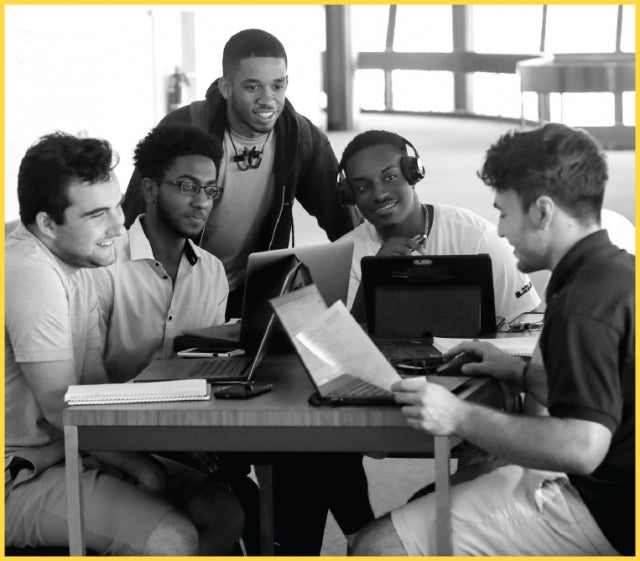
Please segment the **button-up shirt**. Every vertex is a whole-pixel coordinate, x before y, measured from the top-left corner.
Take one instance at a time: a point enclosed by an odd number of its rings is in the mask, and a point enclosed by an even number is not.
[[[142,228],[141,215],[134,222],[124,238],[118,252],[118,261],[111,266],[87,270],[93,278],[99,303],[100,323],[104,339],[104,362],[108,377],[113,382],[129,381],[154,359],[167,358],[173,356],[173,339],[187,330],[224,323],[228,289],[228,284],[222,262],[187,239],[174,283],[162,264],[154,258],[150,243]]]

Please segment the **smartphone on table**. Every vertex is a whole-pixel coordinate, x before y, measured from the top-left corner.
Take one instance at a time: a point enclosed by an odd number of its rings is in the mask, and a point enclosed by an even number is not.
[[[188,358],[200,358],[229,357],[236,357],[244,355],[244,350],[236,348],[223,348],[215,350],[204,347],[195,347],[181,350],[177,352],[177,357]]]
[[[268,383],[244,382],[246,383],[234,384],[220,387],[213,390],[213,394],[216,398],[227,399],[246,399],[260,395],[269,392],[272,388],[272,384]]]

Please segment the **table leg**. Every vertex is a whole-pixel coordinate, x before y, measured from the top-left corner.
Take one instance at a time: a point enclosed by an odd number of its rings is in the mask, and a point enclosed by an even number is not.
[[[66,483],[68,518],[69,544],[69,551],[71,556],[85,556],[85,551],[83,528],[82,493],[80,474],[80,460],[78,446],[78,438],[77,427],[73,426],[64,426],[65,454]]]
[[[450,482],[450,445],[449,438],[445,436],[434,436],[434,442],[435,448],[434,452],[435,468],[435,489],[436,511],[436,551],[437,555],[453,555],[451,527],[451,505]]]
[[[260,543],[261,555],[266,556],[270,556],[274,555],[274,533],[273,500],[272,469],[271,464],[259,464],[254,466],[260,489]]]

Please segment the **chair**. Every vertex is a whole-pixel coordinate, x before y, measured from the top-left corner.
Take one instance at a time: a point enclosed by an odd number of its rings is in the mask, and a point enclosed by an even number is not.
[[[618,212],[608,209],[602,209],[601,214],[601,226],[608,231],[612,243],[625,250],[629,253],[635,255],[636,239],[636,233],[634,224]]]

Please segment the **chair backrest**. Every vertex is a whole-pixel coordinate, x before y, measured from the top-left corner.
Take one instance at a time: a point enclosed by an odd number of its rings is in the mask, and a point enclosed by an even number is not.
[[[625,250],[629,253],[635,255],[636,241],[636,234],[634,224],[618,212],[608,209],[602,209],[601,214],[601,226],[608,231],[612,243]]]

